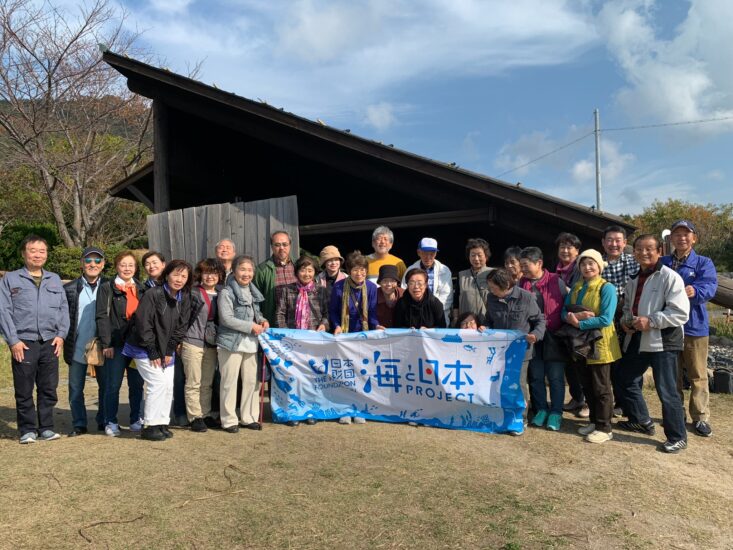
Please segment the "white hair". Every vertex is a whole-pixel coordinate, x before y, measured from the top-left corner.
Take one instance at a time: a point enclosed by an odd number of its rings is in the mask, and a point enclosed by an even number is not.
[[[372,241],[376,240],[380,235],[386,235],[392,244],[394,241],[394,235],[392,231],[386,226],[378,226],[374,231],[372,235]]]

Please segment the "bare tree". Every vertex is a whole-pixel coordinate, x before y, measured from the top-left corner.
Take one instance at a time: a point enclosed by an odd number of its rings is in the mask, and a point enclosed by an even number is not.
[[[104,227],[118,202],[106,193],[110,185],[133,172],[140,163],[150,157],[152,138],[150,134],[151,109],[148,101],[128,91],[122,76],[102,61],[98,44],[104,44],[116,53],[147,57],[135,47],[137,35],[125,31],[124,16],[106,0],[95,0],[72,13],[56,7],[49,1],[41,3],[29,0],[0,0],[0,158],[10,170],[22,165],[29,167],[38,175],[34,179],[48,198],[50,210],[65,246],[80,246],[107,236]],[[138,220],[116,241],[123,242],[140,235],[145,227]]]

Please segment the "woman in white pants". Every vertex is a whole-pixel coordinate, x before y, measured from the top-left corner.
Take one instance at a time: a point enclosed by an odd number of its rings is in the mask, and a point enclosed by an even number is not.
[[[240,422],[244,428],[256,430],[262,429],[258,419],[259,409],[258,392],[261,382],[257,378],[257,359],[258,335],[269,328],[269,324],[262,314],[259,304],[265,300],[260,292],[251,282],[254,276],[255,266],[253,258],[249,256],[238,256],[232,263],[232,274],[218,298],[219,327],[217,341],[220,375],[220,413],[222,429],[229,433],[238,433]],[[242,393],[238,420],[237,413],[237,383],[241,374]]]
[[[190,290],[192,279],[192,267],[183,260],[174,260],[167,264],[160,278],[163,284],[152,288],[145,292],[135,313],[135,319],[123,349],[123,355],[135,359],[137,368],[145,383],[144,427],[140,436],[144,439],[158,441],[166,439],[173,435],[168,428],[170,421],[170,412],[173,396],[175,352],[187,331],[191,307]]]

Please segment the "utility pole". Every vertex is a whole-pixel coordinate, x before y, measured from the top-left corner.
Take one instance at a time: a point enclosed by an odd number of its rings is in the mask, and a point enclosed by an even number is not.
[[[603,210],[602,205],[601,174],[600,147],[600,124],[599,109],[594,109],[595,127],[594,133],[595,139],[595,165],[596,187],[596,210],[600,212]]]

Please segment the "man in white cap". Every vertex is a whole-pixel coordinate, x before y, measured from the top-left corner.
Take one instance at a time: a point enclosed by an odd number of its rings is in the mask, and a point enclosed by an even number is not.
[[[452,274],[450,269],[436,259],[438,248],[437,239],[426,237],[421,239],[418,244],[417,253],[420,259],[407,268],[407,272],[414,268],[419,268],[425,270],[428,274],[428,286],[433,295],[440,300],[443,305],[446,322],[447,325],[450,325],[451,312],[453,300],[453,293]],[[406,288],[406,283],[404,276],[401,284],[402,288]]]

